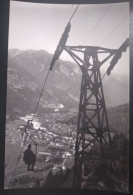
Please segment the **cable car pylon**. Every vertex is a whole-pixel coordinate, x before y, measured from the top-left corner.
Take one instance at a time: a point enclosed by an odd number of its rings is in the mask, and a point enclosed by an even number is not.
[[[106,145],[111,146],[111,138],[108,119],[103,89],[101,74],[100,69],[103,64],[112,57],[113,58],[107,71],[108,76],[120,57],[123,51],[124,53],[129,45],[129,38],[122,44],[120,48],[116,49],[110,49],[101,47],[89,46],[66,46],[67,39],[69,35],[71,25],[68,23],[58,45],[54,55],[51,63],[50,70],[52,70],[54,65],[56,61],[64,50],[68,53],[80,68],[82,72],[82,76],[79,107],[78,119],[77,134],[75,148],[75,158],[73,174],[73,188],[82,188],[82,183],[87,174],[90,175],[90,173],[86,171],[88,167],[87,161],[90,159],[89,154],[90,147],[92,143],[99,146],[98,147],[97,155],[100,155],[99,159],[102,160],[103,151],[103,147]],[[103,58],[100,62],[100,54]]]

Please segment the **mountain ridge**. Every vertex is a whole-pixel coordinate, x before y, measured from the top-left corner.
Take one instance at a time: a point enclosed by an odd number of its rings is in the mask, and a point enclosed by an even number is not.
[[[23,108],[27,108],[30,107],[29,111],[29,112],[33,111],[39,97],[47,72],[48,72],[50,63],[52,58],[52,54],[50,54],[46,51],[42,50],[26,50],[22,51],[17,49],[11,49],[8,53],[8,72],[7,103],[7,111],[9,112],[9,108],[12,102],[12,110],[16,107],[15,102],[13,103],[14,98],[18,98],[19,104],[17,109],[22,106],[19,105],[23,103]],[[60,103],[64,108],[69,109],[74,108],[78,108],[80,93],[81,78],[82,76],[80,69],[76,64],[68,61],[64,61],[59,59],[54,66],[53,71],[51,71],[47,80],[46,86],[40,102],[39,109],[43,110],[47,108],[51,108],[55,109]],[[128,84],[122,80],[118,80],[112,76],[105,78],[103,82],[103,86],[105,97],[107,107],[114,106],[126,103],[128,103],[128,93],[127,96],[124,94],[128,92]],[[9,97],[13,97],[11,102]],[[32,106],[27,106],[26,104],[30,105]]]

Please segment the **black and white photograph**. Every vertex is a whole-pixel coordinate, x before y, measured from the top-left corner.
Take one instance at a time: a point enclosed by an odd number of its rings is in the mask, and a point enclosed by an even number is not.
[[[63,189],[82,189],[108,191],[129,193],[129,86],[129,74],[130,70],[129,65],[129,2],[94,4],[66,4],[40,3],[16,1],[10,0],[9,21],[8,48],[7,86],[6,103],[5,147],[4,189],[46,189],[50,188]]]

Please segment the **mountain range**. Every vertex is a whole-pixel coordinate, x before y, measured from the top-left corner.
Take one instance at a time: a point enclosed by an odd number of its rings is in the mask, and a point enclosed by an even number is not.
[[[36,105],[42,89],[44,81],[46,77],[52,57],[52,54],[50,54],[46,51],[42,50],[26,50],[22,51],[17,49],[11,49],[8,53],[8,67],[7,90],[7,113],[12,119],[16,116],[22,116],[26,114],[33,113],[35,109]],[[50,71],[39,105],[38,112],[42,112],[52,110],[56,108],[61,109],[78,109],[80,93],[81,78],[82,76],[81,71],[77,64],[68,61],[64,61],[59,59],[54,66],[53,71]],[[129,84],[125,78],[123,77],[118,78],[118,76],[112,74],[111,76],[105,76],[103,80],[103,86],[105,98],[106,103],[107,107],[115,106],[127,103],[129,102],[129,93],[128,95]]]

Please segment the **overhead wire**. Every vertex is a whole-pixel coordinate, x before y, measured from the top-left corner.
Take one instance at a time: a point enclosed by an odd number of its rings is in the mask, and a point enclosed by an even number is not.
[[[112,6],[112,4],[110,5],[109,6],[105,11],[102,16],[94,26],[88,34],[87,36],[81,44],[82,45],[86,42],[88,38],[93,32],[101,22],[108,12],[109,10]]]
[[[35,108],[35,109],[31,122],[33,122],[35,116],[40,102],[44,89],[47,81],[50,70],[48,70],[44,83],[40,94],[39,98],[37,102],[37,104]]]
[[[116,25],[109,34],[104,40],[101,44],[102,46],[109,38],[119,27],[123,22],[123,20],[124,22],[127,17],[127,15],[124,15],[124,16],[120,22],[118,22],[120,23]],[[104,78],[107,74],[106,75],[107,71],[108,70],[106,70],[102,78],[103,80]]]
[[[125,20],[127,18],[127,14],[126,16],[125,14],[121,21],[117,24],[115,26],[105,39],[104,39],[101,44],[102,46],[105,42],[106,41],[108,40],[110,36],[114,33]]]
[[[78,4],[75,10],[69,20],[68,23],[71,22],[71,21],[74,16],[76,12],[79,7],[80,4]]]

